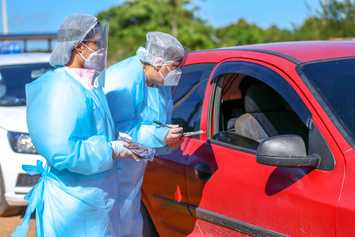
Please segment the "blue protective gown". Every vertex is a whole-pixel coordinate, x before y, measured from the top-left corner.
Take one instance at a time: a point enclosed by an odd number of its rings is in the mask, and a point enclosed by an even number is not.
[[[115,201],[118,197],[118,184],[117,161],[112,159],[112,148],[110,142],[114,137],[114,126],[102,88],[98,87],[91,90],[86,89],[63,68],[60,68],[49,72],[26,86],[27,101],[27,119],[30,136],[39,153],[45,157],[47,164],[44,169],[39,161],[35,167],[27,166],[23,168],[31,174],[40,173],[42,177],[38,183],[26,197],[29,203],[23,222],[13,236],[25,236],[28,227],[28,223],[31,213],[36,210],[36,218],[37,236],[73,237],[82,236],[94,237],[105,236],[119,236],[117,222],[119,215],[118,207]]]
[[[132,137],[134,141],[149,147],[156,148],[166,147],[164,141],[168,131],[167,128],[157,126],[152,123],[155,119],[165,124],[170,122],[173,105],[170,87],[148,87],[145,82],[145,78],[142,64],[137,57],[131,57],[110,67],[106,72],[105,92],[117,131],[128,133]],[[140,210],[141,194],[140,190],[142,185],[146,161],[136,161],[128,159],[120,159],[118,162],[119,184],[119,197],[118,201],[120,208],[120,236],[131,237],[138,237],[142,236],[143,222]]]

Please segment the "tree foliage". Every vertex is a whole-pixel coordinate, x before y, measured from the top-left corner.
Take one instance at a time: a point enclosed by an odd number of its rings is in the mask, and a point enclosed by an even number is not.
[[[275,25],[273,25],[267,28],[263,28],[255,24],[248,22],[244,19],[240,19],[224,27],[217,28],[210,25],[195,14],[198,10],[193,0],[127,0],[123,3],[100,13],[97,18],[107,20],[110,24],[109,43],[109,58],[111,63],[134,54],[137,48],[145,43],[145,34],[150,31],[160,31],[170,33],[174,35],[183,43],[186,48],[193,50],[247,44],[263,43],[281,41],[304,40],[332,39],[337,38],[351,38],[355,36],[355,0],[320,0],[320,8],[314,15],[309,17],[299,26],[294,26],[291,30],[281,29]]]
[[[110,44],[109,57],[111,62],[128,56],[134,54],[137,47],[143,45],[145,41],[145,36],[148,31],[160,31],[170,33],[176,36],[182,42],[184,46],[190,49],[200,49],[216,47],[215,36],[215,32],[213,28],[204,21],[193,14],[194,9],[187,8],[192,1],[186,0],[129,0],[118,6],[109,9],[99,14],[98,18],[108,21],[110,26],[109,40]]]
[[[243,19],[239,19],[238,21],[227,26],[222,28],[217,29],[217,35],[219,40],[220,46],[226,46],[237,45],[250,44],[271,42],[291,40],[292,36],[291,31],[278,28],[276,25],[273,25],[268,28],[264,29],[260,27],[255,24],[249,23]]]

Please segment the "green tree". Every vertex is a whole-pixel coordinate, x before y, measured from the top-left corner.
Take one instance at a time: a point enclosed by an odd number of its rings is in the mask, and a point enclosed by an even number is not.
[[[294,31],[295,39],[300,40],[330,39],[339,38],[351,38],[355,36],[355,0],[320,0],[320,8],[315,15],[307,18],[301,26],[297,27]]]
[[[217,33],[220,46],[230,46],[238,44],[249,44],[281,41],[302,40],[322,40],[340,38],[351,38],[355,37],[355,0],[319,0],[320,7],[313,16],[309,16],[300,26],[294,26],[292,30],[281,29],[274,25],[264,29],[254,24],[249,23],[243,19],[238,20],[238,21],[221,28],[217,29]]]
[[[137,48],[145,43],[145,34],[150,31],[160,31],[173,34],[181,41],[186,48],[195,50],[200,49],[216,47],[216,38],[214,34],[214,29],[204,21],[195,15],[196,8],[191,8],[191,0],[129,0],[118,6],[109,9],[98,14],[98,18],[108,21],[110,25],[109,42],[109,62],[111,63],[134,54]]]
[[[198,9],[194,4],[196,0],[127,0],[119,5],[102,12],[98,15],[99,19],[104,19],[109,22],[110,26],[109,41],[109,62],[112,63],[134,54],[137,48],[145,43],[145,34],[150,31],[160,31],[170,33],[174,35],[183,43],[186,48],[193,50],[248,44],[262,43],[282,41],[301,40],[312,40],[342,38],[350,38],[355,37],[355,0],[320,0],[320,7],[313,15],[308,17],[300,26],[294,26],[292,30],[281,29],[275,25],[265,28],[249,22],[244,19],[240,19],[224,27],[215,28],[194,14]]]
[[[272,42],[287,41],[294,40],[294,38],[293,31],[289,30],[281,29],[276,26],[277,25],[273,25],[263,30],[263,43],[268,42]]]
[[[238,45],[251,44],[271,42],[285,41],[293,39],[292,32],[288,30],[280,29],[275,25],[273,25],[268,28],[264,29],[260,27],[255,24],[252,24],[243,19],[240,19],[236,22],[221,28],[217,30],[217,35],[221,46],[229,46]]]
[[[217,35],[219,39],[219,44],[222,46],[226,46],[241,45],[246,44],[261,43],[262,41],[263,34],[263,30],[259,27],[257,25],[248,23],[245,19],[240,19],[236,22],[221,28],[217,30]]]
[[[321,10],[318,16],[324,21],[325,21],[323,30],[322,34],[329,38],[336,37],[353,37],[355,34],[355,0],[326,0],[328,1],[323,0],[321,3]]]
[[[327,38],[324,33],[324,29],[326,29],[326,22],[320,18],[315,16],[314,16],[307,18],[301,26],[297,27],[294,28],[293,35],[293,39],[296,40],[316,40],[327,39]]]

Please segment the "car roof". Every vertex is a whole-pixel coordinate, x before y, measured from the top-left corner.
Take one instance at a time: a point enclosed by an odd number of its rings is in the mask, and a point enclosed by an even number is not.
[[[40,63],[47,63],[49,62],[50,54],[48,53],[21,53],[17,54],[0,54],[0,66],[9,65],[23,64]]]
[[[301,63],[312,62],[310,61],[329,60],[339,58],[355,57],[355,41],[335,40],[333,41],[302,41],[288,42],[272,43],[264,44],[246,45],[215,49],[211,51],[249,51],[260,52],[268,54],[276,55],[287,59],[297,64]],[[208,50],[206,51],[198,51],[201,52],[207,52],[212,50]]]

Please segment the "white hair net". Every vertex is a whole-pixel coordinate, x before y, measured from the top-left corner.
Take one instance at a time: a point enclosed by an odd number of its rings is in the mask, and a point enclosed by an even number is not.
[[[182,45],[176,38],[171,35],[165,33],[159,32],[149,32],[146,36],[146,47],[141,47],[137,50],[136,54],[141,61],[148,64],[155,66],[160,66],[164,64],[169,64],[183,60],[185,53],[184,47]]]
[[[69,61],[71,57],[72,51],[77,45],[83,41],[90,31],[92,31],[98,22],[97,18],[93,16],[87,15],[71,15],[73,16],[66,17],[60,28],[58,32],[57,39],[57,44],[51,54],[50,59],[50,64],[53,66],[62,66],[66,65]]]

